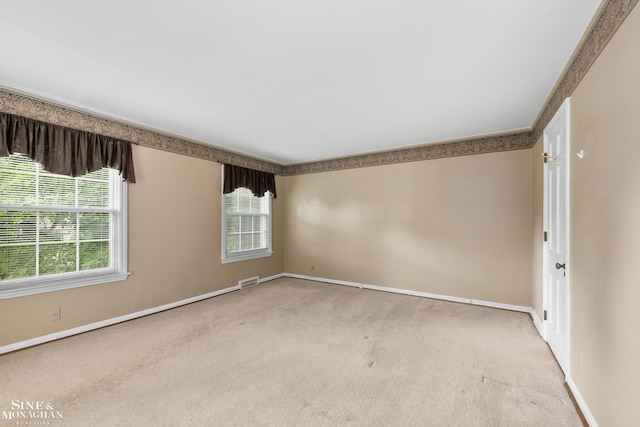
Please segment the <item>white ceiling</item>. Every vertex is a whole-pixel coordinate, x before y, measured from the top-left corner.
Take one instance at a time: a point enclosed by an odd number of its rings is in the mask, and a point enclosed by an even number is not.
[[[210,0],[111,0],[105,3],[80,0],[1,1],[0,21],[0,85],[76,107],[283,164],[296,163],[419,144],[526,129],[531,126],[601,4],[601,0]]]

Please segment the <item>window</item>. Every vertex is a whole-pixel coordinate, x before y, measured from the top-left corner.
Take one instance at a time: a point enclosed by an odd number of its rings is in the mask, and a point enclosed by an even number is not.
[[[230,194],[223,194],[223,211],[222,216],[223,220],[222,235],[223,246],[222,251],[222,263],[231,262],[268,256],[272,255],[271,246],[271,196],[268,191],[261,197],[254,196],[251,191],[245,188],[238,188]]]
[[[126,185],[115,170],[105,168],[78,178],[73,178],[50,173],[28,158],[18,154],[0,158],[0,298],[6,298],[126,279]]]

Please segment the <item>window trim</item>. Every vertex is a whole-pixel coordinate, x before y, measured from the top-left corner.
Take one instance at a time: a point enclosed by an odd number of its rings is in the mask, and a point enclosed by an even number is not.
[[[270,192],[266,192],[263,197],[267,197],[268,210],[269,212],[267,216],[267,244],[266,248],[243,251],[239,251],[235,253],[228,254],[226,249],[227,231],[227,218],[225,198],[228,195],[222,192],[221,203],[221,263],[224,264],[262,258],[273,256],[272,245],[272,238],[273,198]]]
[[[114,204],[112,208],[119,215],[114,215],[111,224],[112,230],[111,267],[75,272],[62,273],[8,280],[0,286],[0,299],[7,299],[87,286],[125,280],[131,274],[127,271],[128,249],[128,183],[122,180],[117,170],[109,169],[109,176],[110,186],[114,192],[112,199]]]

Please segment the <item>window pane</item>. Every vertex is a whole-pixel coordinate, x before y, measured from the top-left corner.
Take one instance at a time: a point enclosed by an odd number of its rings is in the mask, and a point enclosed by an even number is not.
[[[241,244],[240,246],[242,250],[245,250],[252,249],[252,235],[250,234],[242,234],[241,237]]]
[[[46,206],[56,206],[75,207],[75,180],[71,178],[62,177],[58,175],[46,174],[42,174],[39,179],[38,189],[39,193],[39,204]]]
[[[82,179],[90,179],[103,181],[108,182],[109,178],[109,174],[110,172],[108,168],[104,168],[99,170],[95,171],[83,176]]]
[[[227,222],[227,232],[236,232],[240,231],[240,218],[237,216],[229,216]]]
[[[40,212],[38,226],[39,224],[39,236],[40,242],[74,242],[76,238],[76,228],[77,214],[70,212],[48,212],[44,211]]]
[[[6,157],[0,157],[0,168],[5,168],[17,171],[31,172],[35,172],[38,163],[33,162],[30,158],[20,154],[16,153]]]
[[[20,246],[0,246],[0,280],[4,280],[35,276],[36,274],[36,245],[22,245]]]
[[[227,252],[234,252],[240,250],[240,243],[239,236],[238,234],[234,234],[232,235],[227,235],[227,242],[226,246],[227,248]]]
[[[241,231],[245,232],[253,230],[252,229],[252,217],[250,216],[242,216],[241,219]]]
[[[253,217],[253,225],[251,230],[255,232],[259,232],[261,230],[262,226],[262,219],[260,216],[257,216]]]
[[[256,248],[262,248],[264,247],[263,243],[262,234],[260,233],[254,233],[253,236],[253,247]]]
[[[261,199],[256,197],[253,197],[251,203],[251,213],[254,214],[260,214],[261,212]]]
[[[102,207],[107,208],[109,205],[109,186],[108,182],[102,182],[90,181],[82,179],[78,181],[78,207]]]
[[[251,194],[246,194],[246,192],[244,192],[239,195],[239,212],[242,213],[249,213],[250,211],[251,199]]]
[[[237,192],[232,192],[234,193],[226,194],[225,197],[225,208],[227,213],[238,213],[237,204]]]
[[[109,241],[104,241],[102,242],[84,242],[80,243],[80,248],[79,252],[80,260],[80,270],[86,270],[109,267]]]
[[[28,243],[32,243],[36,241],[36,212],[22,211],[6,211],[0,211],[0,245]]]
[[[35,205],[35,199],[36,195],[35,188],[35,175],[18,172],[17,173],[0,170],[0,204],[19,206],[22,205]],[[4,157],[0,159],[8,159]],[[0,165],[1,169],[4,166]],[[9,166],[7,163],[5,166]]]
[[[76,271],[76,244],[72,243],[70,244],[64,243],[62,244],[48,244],[40,245],[39,258],[39,272],[41,275]]]
[[[84,212],[80,214],[80,240],[102,240],[109,239],[110,225],[110,214],[106,212]]]

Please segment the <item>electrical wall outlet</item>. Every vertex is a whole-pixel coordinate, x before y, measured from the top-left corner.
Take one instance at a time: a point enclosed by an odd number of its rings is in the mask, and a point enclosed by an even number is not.
[[[50,321],[55,321],[60,320],[60,308],[58,307],[59,308],[54,308],[50,309]]]

